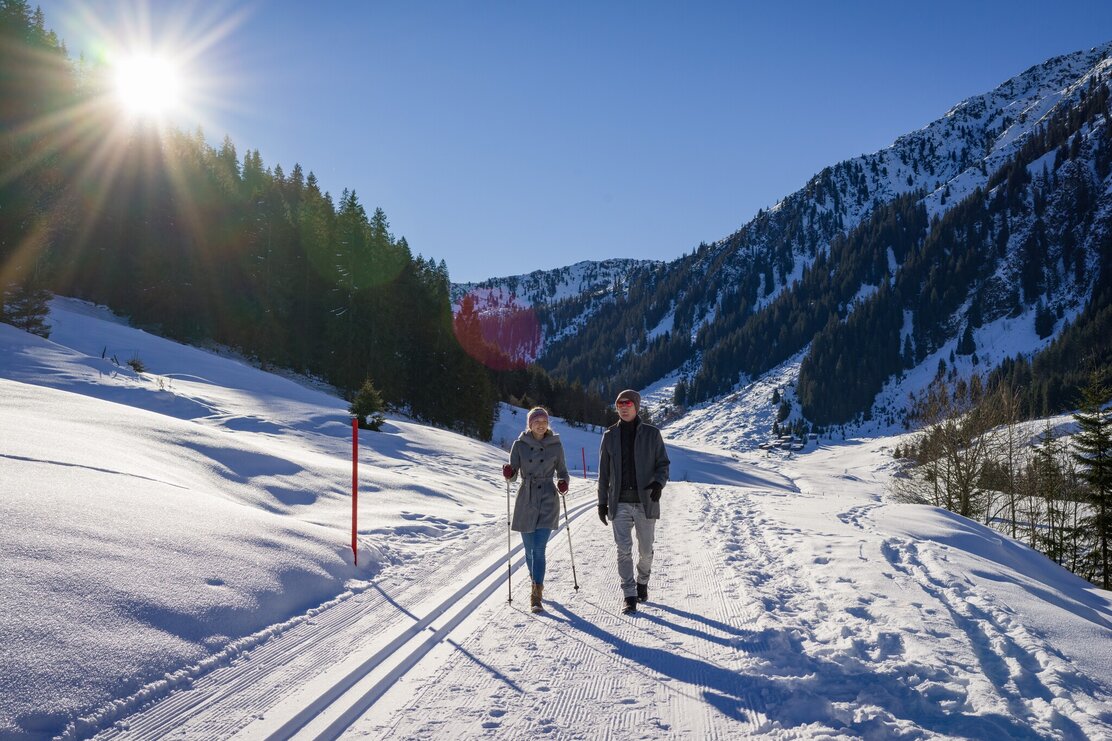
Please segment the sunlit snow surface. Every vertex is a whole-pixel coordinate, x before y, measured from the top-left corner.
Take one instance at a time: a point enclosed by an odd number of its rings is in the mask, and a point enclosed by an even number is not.
[[[0,738],[144,734],[156,727],[186,737],[251,736],[288,710],[319,707],[348,665],[311,652],[359,656],[461,589],[471,571],[504,560],[506,491],[499,472],[504,450],[524,426],[523,412],[504,408],[490,445],[392,416],[381,433],[362,433],[359,567],[350,563],[350,428],[344,402],[323,387],[270,375],[233,359],[158,339],[82,302],[56,299],[49,342],[0,324],[0,646]],[[385,694],[351,721],[347,734],[411,738],[532,737],[542,732],[571,738],[776,737],[944,737],[1095,738],[1112,736],[1112,602],[1108,596],[1005,537],[939,509],[887,503],[891,437],[814,443],[793,456],[753,450],[775,412],[764,396],[790,384],[799,359],[792,359],[768,383],[669,426],[673,482],[666,488],[648,604],[633,618],[619,616],[613,541],[594,515],[594,482],[581,476],[597,469],[598,431],[573,428],[554,418],[575,477],[569,498],[579,591],[572,589],[566,530],[549,545],[548,615],[527,615],[527,580],[520,566],[513,576],[514,604],[506,605],[505,586],[473,604],[423,659],[378,681]],[[213,699],[184,712],[159,709],[206,691]],[[139,357],[148,370],[141,375],[113,363]],[[258,669],[251,682],[221,679]]]

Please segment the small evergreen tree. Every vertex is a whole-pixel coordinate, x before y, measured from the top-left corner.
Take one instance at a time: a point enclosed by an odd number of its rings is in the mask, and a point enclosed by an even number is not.
[[[1081,468],[1080,477],[1089,486],[1089,498],[1093,508],[1093,513],[1085,524],[1092,534],[1096,543],[1095,561],[1104,589],[1112,588],[1112,578],[1109,548],[1109,541],[1112,537],[1112,411],[1104,407],[1112,395],[1094,371],[1089,382],[1082,390],[1082,401],[1079,411],[1073,414],[1081,430],[1073,440],[1076,452],[1072,455]]]
[[[10,286],[4,293],[0,302],[0,320],[28,332],[48,339],[51,328],[46,323],[46,318],[49,313],[49,301],[52,297],[51,293],[35,283],[29,281]]]
[[[686,382],[684,379],[680,379],[674,391],[673,400],[676,405],[682,407],[686,405],[686,403],[688,392],[688,387]]]
[[[968,322],[956,348],[957,354],[965,356],[972,355],[975,351],[976,347],[972,332],[972,325]]]
[[[359,428],[375,431],[379,431],[385,420],[383,413],[385,407],[382,397],[370,378],[367,378],[353,400],[348,410],[358,419]]]
[[[1040,339],[1044,339],[1052,334],[1055,326],[1055,318],[1054,314],[1044,302],[1040,301],[1037,307],[1035,319],[1035,329]]]

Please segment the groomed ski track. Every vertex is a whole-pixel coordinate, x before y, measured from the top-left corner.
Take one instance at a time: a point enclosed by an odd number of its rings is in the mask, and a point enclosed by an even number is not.
[[[172,693],[97,735],[96,739],[145,739],[182,738],[197,739],[258,738],[335,738],[435,646],[487,601],[506,603],[506,537],[504,524],[488,529],[484,536],[457,539],[436,554],[436,565],[418,579],[409,568],[308,617],[225,666],[200,676],[185,690]],[[513,581],[527,580],[520,538],[514,535],[511,556]],[[568,519],[573,523],[585,512],[594,513],[593,485],[589,497],[569,504]],[[529,596],[514,583],[515,603]],[[569,500],[586,491],[582,483],[569,493]],[[560,530],[553,535],[565,537],[562,519]]]
[[[744,485],[674,482],[666,490],[648,602],[633,616],[621,615],[612,534],[595,519],[593,483],[574,483],[569,502],[580,590],[573,590],[566,533],[562,527],[549,543],[545,615],[528,611],[528,580],[515,536],[513,604],[506,604],[505,524],[447,545],[425,576],[411,564],[262,645],[232,665],[218,669],[102,733],[100,738],[305,738],[566,738],[579,739],[702,738],[987,737],[1085,739],[1112,734],[1112,704],[1103,683],[1077,669],[1053,645],[1023,625],[997,596],[967,578],[945,545],[903,537],[897,524],[904,511],[873,496],[830,496],[740,463],[755,475]]]

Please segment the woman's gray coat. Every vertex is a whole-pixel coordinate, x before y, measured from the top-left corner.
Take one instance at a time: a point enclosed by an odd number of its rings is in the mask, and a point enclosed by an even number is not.
[[[511,525],[511,530],[519,532],[532,532],[539,528],[556,529],[559,521],[559,496],[553,478],[568,480],[568,474],[563,447],[559,435],[547,430],[543,438],[539,441],[528,431],[522,432],[518,439],[512,444],[509,461],[515,472],[511,481],[521,480],[516,499]]]

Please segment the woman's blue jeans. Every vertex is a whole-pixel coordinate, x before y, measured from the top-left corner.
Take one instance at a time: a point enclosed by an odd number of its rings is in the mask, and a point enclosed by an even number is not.
[[[524,546],[526,563],[532,582],[543,585],[546,565],[546,545],[553,531],[549,529],[539,528],[532,532],[522,532],[521,535]]]

